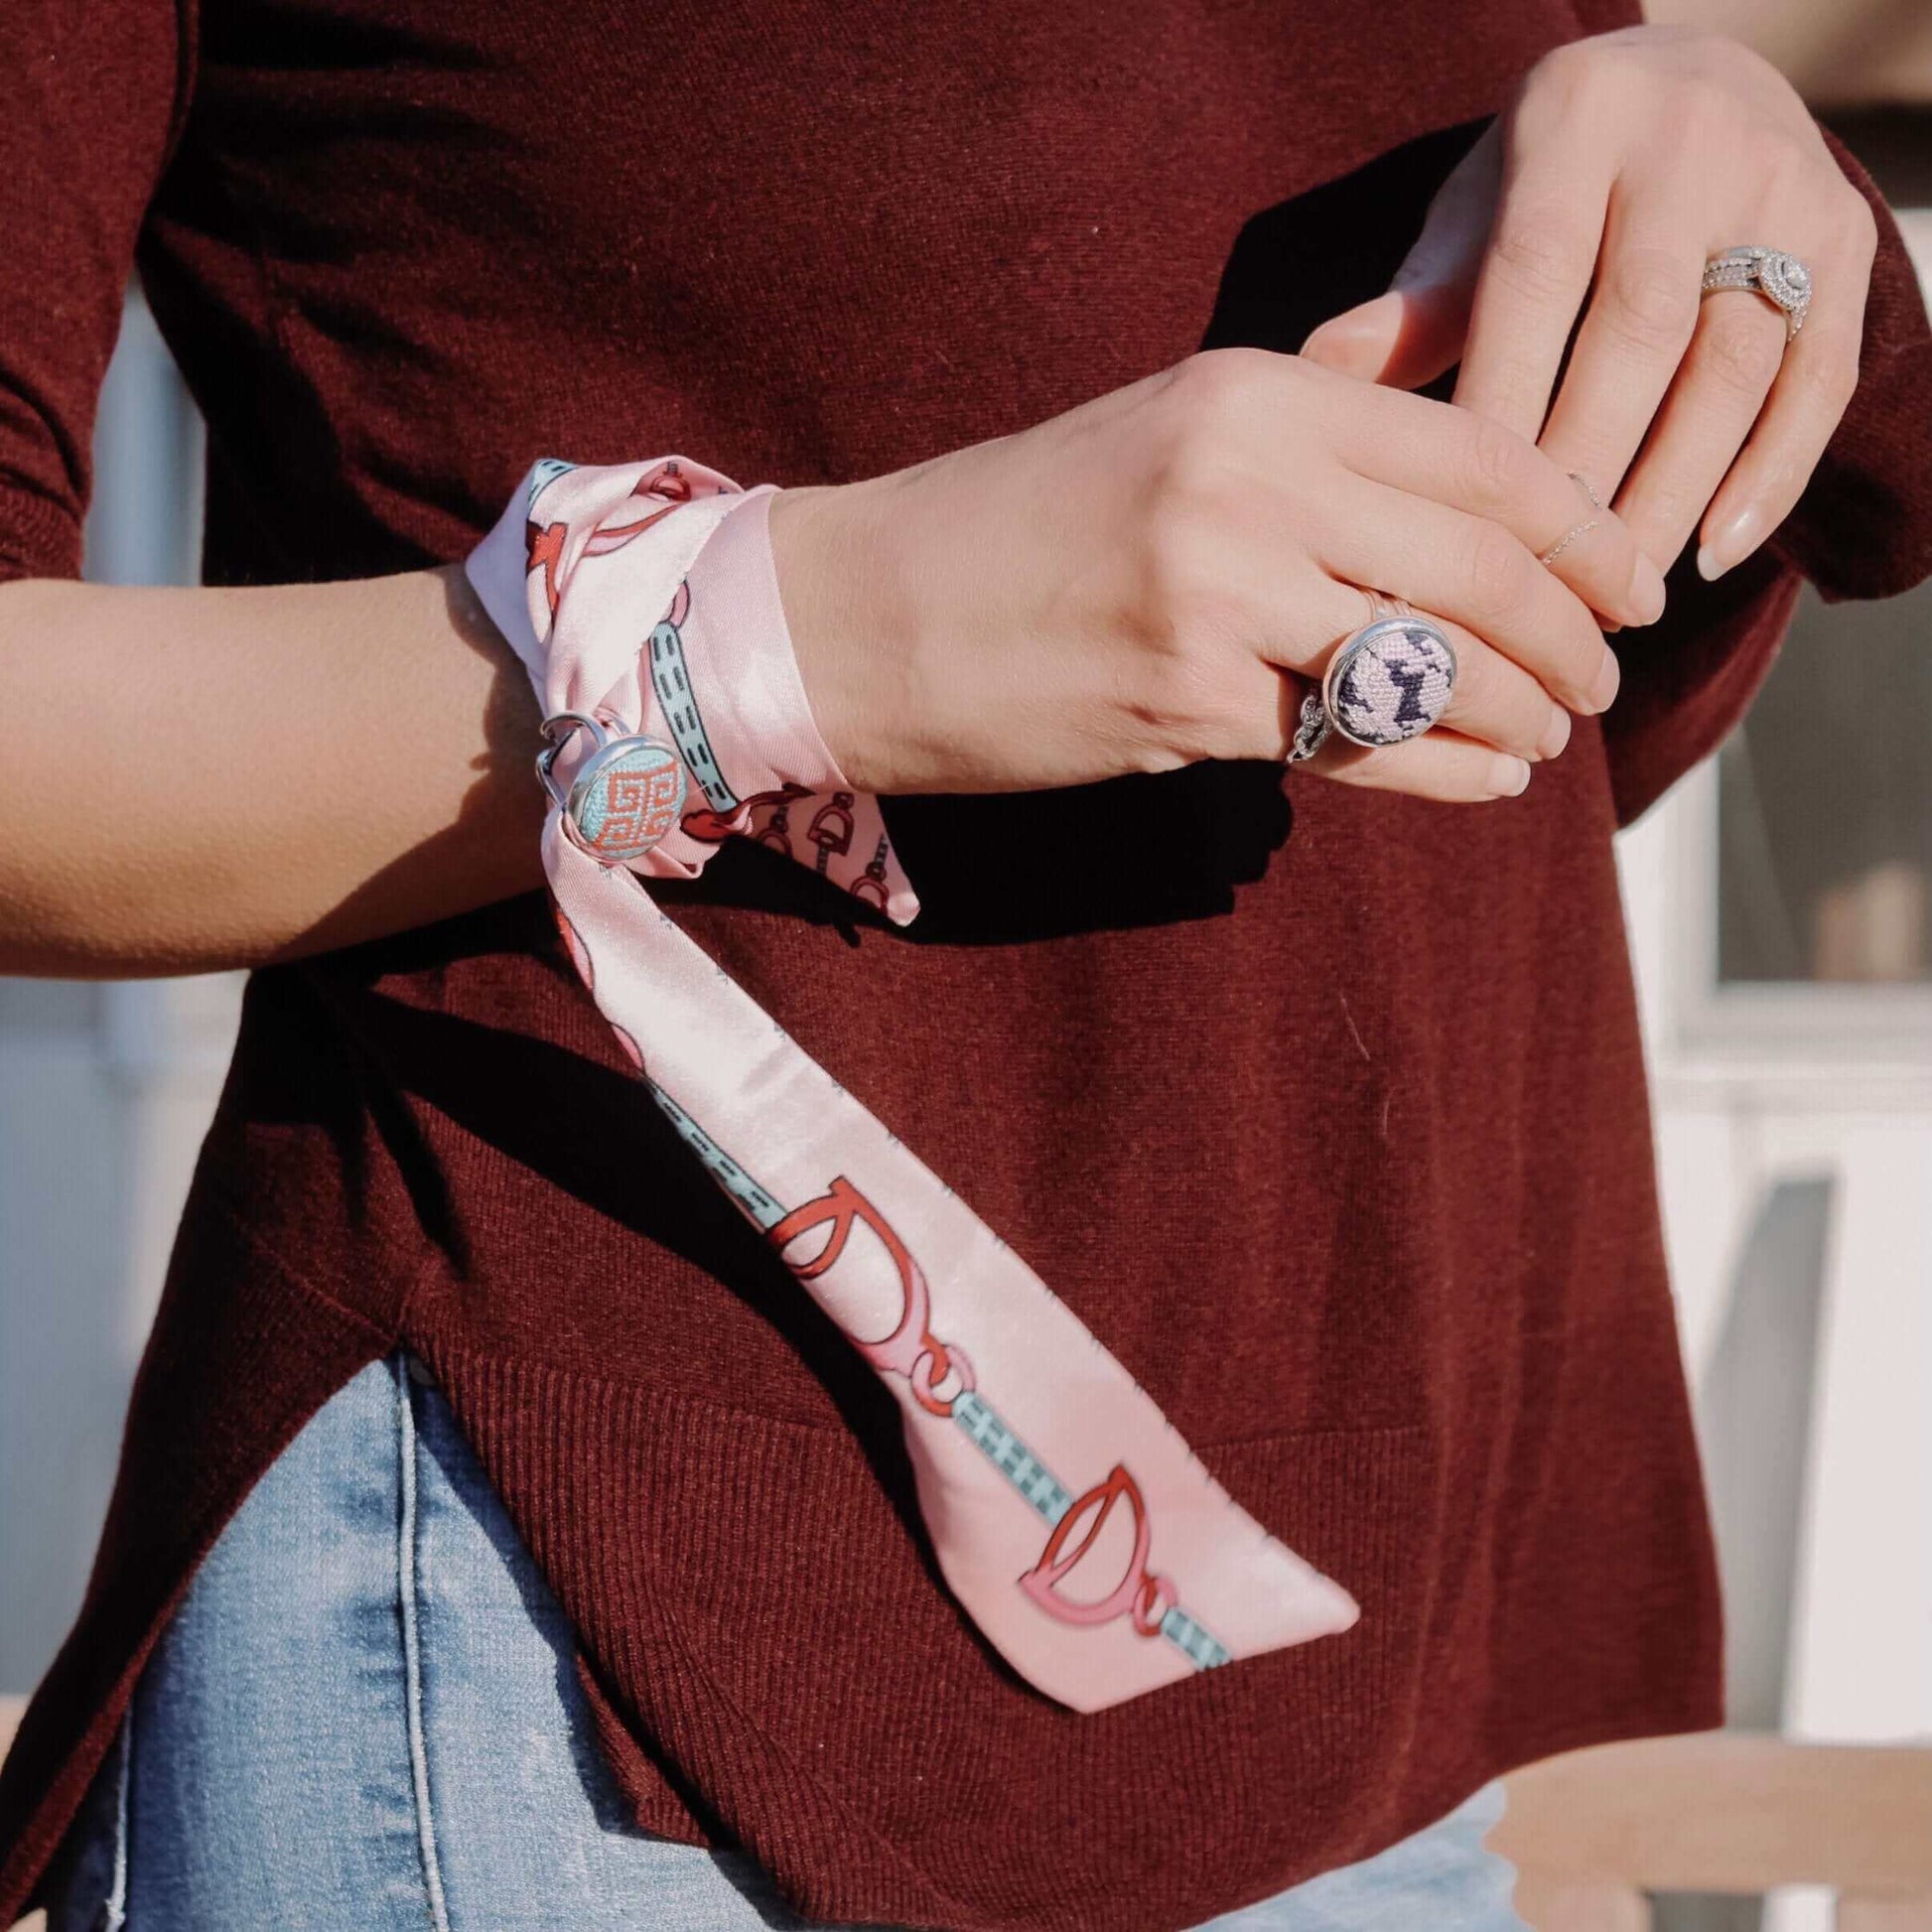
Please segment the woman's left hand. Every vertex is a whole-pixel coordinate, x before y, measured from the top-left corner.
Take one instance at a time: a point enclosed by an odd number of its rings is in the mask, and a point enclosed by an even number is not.
[[[1412,389],[1461,360],[1454,400],[1530,438],[1613,504],[1653,561],[1666,570],[1701,523],[1700,573],[1713,579],[1747,556],[1792,509],[1854,392],[1876,224],[1866,201],[1846,179],[1800,99],[1775,69],[1736,42],[1685,29],[1643,26],[1570,44],[1545,57],[1526,76],[1515,99],[1446,182],[1388,293],[1316,329],[1302,353],[1337,369]],[[1743,243],[1789,252],[1810,268],[1815,292],[1802,330],[1787,343],[1784,315],[1751,290],[1699,295],[1708,257]]]

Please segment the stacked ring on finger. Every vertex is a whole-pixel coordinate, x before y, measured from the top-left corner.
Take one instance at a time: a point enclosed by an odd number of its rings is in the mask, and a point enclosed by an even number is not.
[[[1576,540],[1598,527],[1597,512],[1601,510],[1602,504],[1594,489],[1581,473],[1574,471],[1567,473],[1588,505],[1591,514],[1572,525],[1556,543],[1539,555],[1538,561],[1547,567],[1556,561]]]
[[[1333,735],[1361,748],[1382,748],[1406,742],[1431,730],[1448,709],[1456,677],[1456,655],[1446,632],[1432,621],[1415,613],[1407,603],[1367,590],[1371,621],[1348,636],[1333,655],[1317,688],[1306,695],[1287,761],[1292,764],[1313,757]]]
[[[1729,289],[1756,293],[1782,312],[1789,342],[1804,328],[1814,288],[1808,265],[1790,253],[1752,243],[1726,249],[1709,259],[1702,277],[1701,294],[1706,296]]]

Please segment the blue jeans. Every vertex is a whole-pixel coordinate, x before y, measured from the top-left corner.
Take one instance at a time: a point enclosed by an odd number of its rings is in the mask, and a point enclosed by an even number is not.
[[[639,1831],[597,1751],[573,1661],[572,1633],[438,1393],[401,1355],[363,1371],[323,1408],[260,1483],[210,1553],[144,1674],[124,1726],[58,1861],[50,1932],[197,1932],[273,1926],[283,1932],[759,1932],[804,1927],[746,1854],[688,1848]],[[1437,1825],[1374,1858],[1214,1921],[1213,1932],[1350,1932],[1428,1926],[1435,1932],[1524,1932],[1510,1905],[1514,1870],[1481,1844],[1502,1807],[1493,1785]]]

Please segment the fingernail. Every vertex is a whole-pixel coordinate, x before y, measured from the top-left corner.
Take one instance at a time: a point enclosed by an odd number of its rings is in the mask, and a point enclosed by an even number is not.
[[[1665,580],[1657,565],[1640,550],[1633,565],[1629,588],[1629,596],[1633,621],[1639,624],[1654,623],[1663,614],[1667,601]]]
[[[1490,791],[1492,796],[1505,797],[1521,795],[1530,781],[1531,767],[1527,760],[1508,755],[1498,755],[1492,761]]]
[[[1561,755],[1570,740],[1573,726],[1571,714],[1565,708],[1553,706],[1550,721],[1537,747],[1539,755],[1544,759],[1554,759]]]
[[[1716,528],[1700,546],[1697,561],[1698,574],[1707,582],[1714,581],[1747,557],[1757,546],[1765,533],[1763,508],[1758,503],[1749,503]]]
[[[1588,709],[1593,713],[1600,713],[1607,710],[1614,699],[1620,685],[1620,666],[1614,653],[1606,648],[1600,665],[1587,693]]]

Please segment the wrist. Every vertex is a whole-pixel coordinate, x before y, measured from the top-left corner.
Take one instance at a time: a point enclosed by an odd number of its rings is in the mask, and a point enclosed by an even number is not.
[[[904,654],[892,642],[898,634],[892,563],[876,491],[869,483],[781,488],[769,502],[769,538],[783,612],[802,685],[818,732],[845,777],[860,791],[882,792],[904,787],[891,756],[894,711],[904,702]]]

